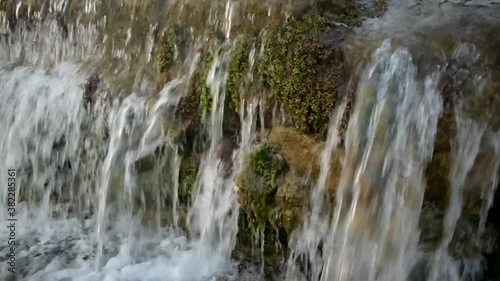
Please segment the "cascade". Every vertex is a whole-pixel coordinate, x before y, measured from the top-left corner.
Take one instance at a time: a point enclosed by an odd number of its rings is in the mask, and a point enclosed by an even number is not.
[[[16,222],[15,273],[9,271],[10,229],[0,226],[0,280],[54,281],[217,281],[228,280],[365,281],[459,281],[496,280],[494,265],[500,261],[495,243],[500,237],[500,229],[491,210],[495,208],[500,173],[500,137],[498,115],[498,60],[495,28],[500,24],[498,1],[453,1],[385,1],[235,0],[213,1],[183,0],[6,0],[0,3],[0,183],[0,221],[6,222],[12,215],[7,207],[13,194],[7,190],[8,169],[16,169],[15,214]]]

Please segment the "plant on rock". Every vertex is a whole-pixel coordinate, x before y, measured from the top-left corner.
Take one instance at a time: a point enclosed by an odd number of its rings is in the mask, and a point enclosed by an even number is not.
[[[248,216],[253,231],[259,230],[264,232],[267,223],[270,219],[270,210],[274,207],[275,203],[274,197],[279,186],[283,180],[283,176],[288,169],[287,165],[277,152],[277,148],[264,144],[251,153],[245,160],[243,169],[236,179],[236,183],[239,188],[239,200],[242,208]]]
[[[330,114],[334,108],[338,99],[338,88],[344,79],[344,75],[341,52],[328,44],[327,40],[323,40],[320,35],[329,30],[322,18],[313,13],[308,15],[301,19],[290,18],[281,31],[272,33],[267,39],[265,53],[260,63],[259,72],[265,82],[274,92],[277,96],[278,100],[284,104],[295,125],[301,133],[312,134],[321,137],[326,136]]]

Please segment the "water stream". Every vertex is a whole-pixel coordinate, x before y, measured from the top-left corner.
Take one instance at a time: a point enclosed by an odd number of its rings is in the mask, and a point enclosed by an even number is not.
[[[242,270],[232,256],[237,240],[239,218],[238,188],[234,182],[247,157],[266,128],[265,101],[262,97],[242,97],[236,111],[239,115],[239,130],[236,136],[225,135],[225,120],[232,118],[227,112],[229,68],[241,39],[232,33],[234,28],[261,11],[243,11],[246,1],[227,0],[216,2],[147,0],[19,1],[0,12],[0,182],[7,183],[6,169],[17,169],[16,212],[17,274],[11,274],[5,261],[9,248],[7,239],[0,239],[0,279],[35,281],[148,281],[263,280],[265,232],[260,233],[262,270],[249,266]],[[437,61],[425,69],[415,50],[400,43],[404,36],[387,35],[400,27],[412,35],[434,23],[455,22],[454,9],[444,5],[442,18],[423,9],[420,24],[400,26],[401,17],[412,6],[393,4],[384,17],[367,21],[352,37],[354,41],[372,32],[370,44],[376,45],[358,79],[343,149],[340,149],[342,119],[348,109],[348,99],[342,100],[331,115],[327,137],[319,160],[319,179],[311,186],[309,215],[289,237],[290,256],[283,263],[284,271],[279,280],[342,281],[384,281],[395,280],[452,281],[479,280],[484,267],[483,257],[459,260],[448,252],[463,217],[464,195],[470,186],[480,186],[482,199],[474,243],[481,244],[499,180],[500,158],[500,134],[485,123],[472,118],[458,105],[453,112],[457,133],[451,145],[453,158],[449,176],[450,194],[442,221],[442,236],[432,253],[423,250],[421,239],[421,221],[427,184],[425,174],[434,153],[439,121],[445,112],[440,82],[446,71]],[[190,87],[207,48],[213,49],[204,87],[209,93],[210,109],[203,118],[200,155],[189,201],[183,202],[180,178],[184,149],[178,140],[179,123],[175,118],[181,102],[189,93]],[[161,87],[154,58],[162,29],[170,23],[179,23],[192,21],[184,48],[173,53],[183,59]],[[472,42],[456,45],[453,59],[473,64],[482,53]],[[341,157],[342,170],[332,204],[325,200],[335,157]],[[254,42],[248,57],[249,66],[244,78],[247,84],[257,85],[254,68],[263,51]],[[264,3],[269,19],[289,14],[286,3]],[[6,206],[8,191],[0,189],[0,219],[5,222],[9,216]],[[474,95],[481,98],[484,75],[474,75]],[[1,227],[0,237],[8,236],[7,228]],[[228,139],[234,140],[234,147],[228,147]],[[259,36],[268,36],[264,27]],[[142,171],[142,164],[153,167]],[[294,1],[291,5],[308,1]]]

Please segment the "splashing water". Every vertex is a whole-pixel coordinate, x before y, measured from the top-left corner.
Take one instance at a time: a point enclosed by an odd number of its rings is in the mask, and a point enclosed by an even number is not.
[[[188,51],[185,64],[186,70],[180,70],[177,78],[167,83],[152,105],[145,96],[152,89],[150,76],[139,65],[151,65],[151,33],[157,26],[151,22],[146,40],[141,40],[133,29],[135,24],[110,40],[105,30],[116,24],[123,9],[135,9],[138,5],[118,9],[116,15],[99,15],[105,11],[100,1],[84,1],[84,13],[75,21],[69,21],[66,32],[61,32],[59,22],[43,19],[32,29],[23,30],[21,20],[11,32],[4,19],[2,29],[9,33],[10,40],[1,40],[1,61],[7,64],[0,70],[1,96],[8,102],[0,104],[2,117],[1,129],[8,134],[0,142],[3,169],[14,168],[19,170],[19,197],[29,200],[18,205],[18,240],[22,246],[18,248],[18,274],[28,280],[156,280],[203,280],[223,270],[228,278],[237,271],[228,260],[234,246],[237,229],[238,207],[233,179],[255,133],[256,102],[249,102],[243,111],[241,138],[243,142],[234,153],[232,170],[221,164],[220,145],[224,112],[225,84],[232,47],[232,43],[214,59],[207,83],[214,102],[207,128],[210,138],[210,145],[200,166],[199,187],[190,212],[192,240],[185,237],[179,228],[178,197],[180,156],[175,139],[175,128],[165,127],[164,123],[188,89],[188,84],[199,60],[199,45]],[[99,69],[104,81],[96,95],[109,94],[113,98],[96,101],[90,109],[84,108],[83,91],[89,69]],[[164,157],[151,173],[142,174],[137,171],[138,162],[162,149]],[[234,7],[228,0],[224,26],[228,36]],[[153,209],[157,228],[144,227],[143,223]],[[64,5],[54,5],[60,8],[51,12],[69,13],[71,9]],[[8,278],[7,268],[2,262],[0,278]],[[165,213],[165,199],[171,202],[171,212]],[[159,222],[166,217],[172,222],[170,227]],[[133,57],[128,50],[133,50],[146,56]],[[84,23],[86,15],[95,19],[91,24]],[[0,200],[6,202],[6,190],[2,190]],[[7,251],[6,241],[1,241],[1,251]],[[2,208],[1,217],[6,218],[6,208]],[[25,4],[20,2],[17,10],[21,11]]]
[[[224,86],[227,78],[227,69],[231,52],[222,52],[221,57],[217,56],[215,57],[207,78],[207,82],[212,94],[212,104],[209,128],[210,140],[210,147],[201,162],[199,180],[197,181],[198,189],[194,198],[193,207],[190,214],[191,219],[192,229],[198,235],[200,235],[201,243],[205,245],[208,251],[200,254],[209,258],[224,261],[230,254],[234,246],[237,229],[237,225],[238,209],[234,184],[231,178],[227,178],[224,167],[220,155],[224,109],[225,90]]]

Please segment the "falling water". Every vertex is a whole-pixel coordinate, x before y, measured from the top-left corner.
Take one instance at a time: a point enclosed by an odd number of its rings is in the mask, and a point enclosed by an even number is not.
[[[247,102],[242,110],[241,146],[234,153],[231,167],[221,161],[222,122],[224,114],[225,85],[233,43],[225,44],[214,58],[207,81],[214,102],[206,127],[210,140],[200,167],[198,188],[189,217],[192,240],[178,229],[179,220],[184,219],[178,212],[180,154],[178,145],[175,141],[175,127],[164,127],[179,101],[187,92],[189,82],[198,65],[200,45],[195,43],[187,52],[184,68],[158,93],[150,93],[153,82],[144,65],[151,67],[152,35],[158,24],[150,23],[144,39],[134,32],[134,22],[111,39],[105,32],[118,23],[120,13],[137,5],[118,7],[116,16],[103,14],[102,1],[86,1],[80,17],[67,22],[67,29],[62,31],[59,21],[40,18],[34,29],[23,29],[25,22],[20,20],[12,31],[7,27],[6,14],[2,14],[2,31],[8,32],[9,40],[0,40],[1,61],[5,63],[0,72],[1,94],[6,103],[1,103],[2,130],[7,135],[0,142],[3,169],[14,168],[19,170],[19,196],[28,202],[18,205],[19,228],[17,238],[25,248],[19,246],[18,259],[19,274],[30,280],[58,280],[66,278],[82,280],[105,280],[117,278],[121,280],[155,280],[160,277],[169,280],[202,280],[222,270],[232,270],[228,257],[234,246],[237,229],[238,207],[233,179],[251,145],[255,131],[256,101]],[[100,70],[101,82],[95,94],[98,98],[87,109],[82,94],[91,68]],[[164,155],[151,173],[141,174],[137,169],[140,162],[160,150]],[[235,5],[228,0],[223,26],[228,37]],[[157,227],[152,229],[141,225],[153,209]],[[53,5],[59,9],[51,12],[71,13],[68,5]],[[0,271],[0,278],[8,278],[4,262]],[[6,202],[6,190],[2,190],[0,200]],[[166,226],[160,223],[166,216],[171,224]],[[6,217],[6,209],[2,207],[1,216]],[[140,56],[131,55],[130,50],[137,52]],[[19,12],[26,5],[20,2]],[[165,201],[171,202],[172,206],[165,206]],[[172,212],[163,212],[170,207]]]
[[[224,106],[225,92],[224,85],[227,78],[227,69],[231,52],[230,50],[215,57],[206,80],[212,95],[212,104],[209,128],[210,140],[210,145],[200,164],[200,174],[197,183],[197,191],[194,198],[193,207],[190,214],[192,219],[191,223],[193,231],[200,235],[201,243],[207,245],[208,253],[200,253],[203,255],[211,256],[215,259],[220,258],[224,260],[231,251],[234,241],[237,229],[235,229],[238,212],[235,196],[234,186],[232,186],[232,181],[226,179],[226,171],[220,155],[220,144],[222,137],[222,124],[224,113]]]
[[[55,173],[64,173],[67,159],[75,159],[78,155],[79,149],[77,141],[81,136],[79,107],[81,102],[80,88],[76,85],[83,83],[83,76],[78,73],[76,66],[69,64],[62,64],[49,73],[36,68],[18,67],[13,71],[5,68],[1,70],[1,86],[2,97],[9,102],[1,104],[2,112],[2,130],[5,134],[5,138],[2,138],[1,150],[5,160],[3,167],[27,168],[26,173],[31,176],[32,188],[24,189],[22,185],[18,190],[22,196],[31,196],[38,197],[40,201],[30,202],[43,204],[41,216],[49,215],[52,210],[49,201],[50,193],[55,190],[64,190],[64,185],[69,182],[60,182],[61,177],[55,179]],[[61,84],[59,79],[65,79]],[[7,195],[2,192],[2,196]]]
[[[436,259],[429,280],[460,280],[460,274],[452,260],[448,255],[448,249],[454,234],[457,222],[460,217],[463,204],[463,195],[465,180],[468,173],[472,167],[479,150],[481,140],[484,133],[485,127],[478,124],[471,120],[464,120],[457,116],[457,137],[455,147],[455,157],[450,175],[451,184],[452,188],[450,201],[446,213],[444,224],[444,232],[441,244],[436,254]]]
[[[320,244],[329,234],[328,225],[323,221],[326,219],[322,211],[328,177],[332,162],[332,155],[336,150],[340,140],[339,133],[339,128],[342,117],[344,116],[347,100],[344,100],[339,107],[334,113],[330,122],[326,145],[321,155],[320,163],[321,170],[316,189],[314,189],[311,198],[312,211],[309,219],[305,223],[296,246],[296,254],[305,254],[310,259],[311,267],[311,274],[313,281],[319,278],[322,268],[321,259],[321,255],[318,251]],[[289,266],[294,267],[293,260],[291,258]]]
[[[17,208],[17,279],[33,281],[62,280],[92,281],[97,280],[166,280],[171,281],[238,280],[239,269],[231,258],[236,242],[240,209],[235,178],[242,168],[245,156],[254,148],[258,126],[264,132],[268,119],[264,99],[240,95],[240,130],[236,136],[226,136],[223,120],[228,119],[226,87],[231,61],[240,42],[235,31],[241,27],[243,1],[228,0],[222,2],[135,0],[36,1],[18,0],[11,10],[0,8],[0,129],[4,137],[0,139],[0,170],[14,169],[18,170]],[[499,179],[500,157],[500,134],[485,124],[468,116],[459,104],[455,109],[456,136],[452,146],[453,161],[449,175],[450,197],[442,226],[443,234],[435,252],[425,254],[419,244],[419,225],[426,186],[424,172],[432,158],[438,123],[444,108],[438,85],[443,69],[423,75],[410,51],[387,40],[374,53],[368,66],[360,76],[345,140],[341,141],[340,126],[348,109],[348,95],[331,114],[328,135],[319,163],[320,173],[309,198],[311,209],[302,226],[292,233],[289,246],[292,252],[287,263],[286,280],[337,281],[380,280],[413,280],[415,272],[427,281],[456,281],[480,276],[481,258],[474,258],[465,266],[448,252],[462,216],[468,186],[480,186],[482,199],[475,243],[480,244]],[[211,107],[202,120],[201,155],[190,203],[183,207],[179,178],[183,157],[176,111],[187,96],[194,75],[202,63],[208,64],[206,83]],[[158,77],[154,58],[160,34],[167,25],[190,21],[181,56],[176,48],[175,56],[181,57],[169,75]],[[258,54],[255,42],[248,55],[249,69],[242,84],[260,83],[253,77]],[[462,44],[457,49],[454,59],[478,60],[478,50],[471,44]],[[333,204],[327,202],[335,161],[343,165]],[[9,248],[6,240],[0,240],[0,280],[11,280],[3,259]],[[6,220],[7,189],[0,190],[0,219]],[[265,231],[259,234],[263,270]],[[206,47],[213,51],[213,61],[203,61]],[[278,1],[265,1],[268,17],[273,17],[271,4]],[[228,138],[236,138],[235,147],[224,147]],[[190,9],[194,10],[187,20],[179,14]],[[420,270],[417,262],[426,260],[426,268]],[[473,182],[478,173],[488,180]],[[0,182],[7,182],[5,173],[0,173]],[[414,29],[430,24],[426,19]],[[487,168],[477,172],[477,162]],[[475,85],[476,95],[483,94],[479,86]],[[264,37],[267,31],[261,29],[259,37]],[[2,226],[0,237],[8,234]],[[166,79],[159,88],[157,79]]]
[[[441,243],[433,258],[433,264],[430,273],[429,280],[461,280],[468,278],[480,273],[482,269],[480,265],[476,266],[472,265],[473,268],[466,269],[462,272],[454,259],[449,255],[448,250],[456,229],[457,223],[461,216],[464,203],[464,193],[467,182],[467,178],[471,170],[480,151],[482,140],[489,136],[487,134],[487,126],[476,121],[464,117],[460,106],[458,106],[455,113],[457,128],[457,134],[453,146],[454,158],[449,177],[451,185],[451,193],[443,224],[443,235]],[[475,46],[468,44],[460,44],[454,55],[455,59],[472,63],[479,57]],[[488,200],[485,200],[481,217],[482,222],[478,229],[480,234],[484,229],[484,225],[487,214],[485,210],[490,208]],[[485,177],[493,180],[492,184],[496,186],[496,177],[498,166],[495,171],[495,165],[493,162],[493,168],[489,174],[485,172]],[[477,87],[474,95],[478,96],[482,95],[481,88]],[[496,153],[496,144],[492,150]],[[498,162],[498,157],[493,159]],[[490,186],[488,189],[495,188]]]
[[[359,84],[353,114],[350,120],[345,143],[346,147],[341,177],[336,196],[335,212],[318,214],[314,207],[312,219],[317,215],[317,221],[307,221],[297,238],[294,257],[305,258],[311,263],[310,279],[318,280],[406,280],[418,255],[418,222],[425,186],[423,179],[423,171],[432,154],[438,119],[441,112],[440,97],[437,91],[438,74],[431,74],[421,81],[416,78],[416,69],[407,50],[403,48],[396,49],[388,40],[373,55],[373,64],[365,71]],[[326,146],[322,161],[322,175],[313,196],[323,191],[324,181],[330,165],[325,161],[333,151],[332,142]],[[342,107],[330,127],[329,142],[336,139],[336,122],[342,112]],[[295,263],[290,261],[288,273],[291,280],[298,275]]]

